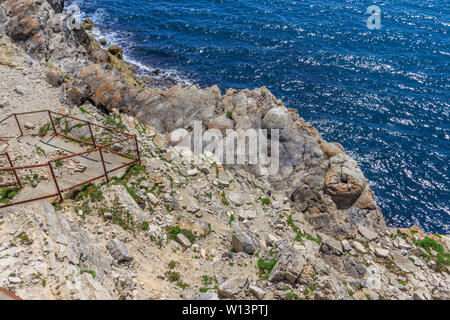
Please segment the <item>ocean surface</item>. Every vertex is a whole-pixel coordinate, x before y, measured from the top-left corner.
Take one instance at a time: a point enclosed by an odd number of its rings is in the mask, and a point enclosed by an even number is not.
[[[450,234],[450,188],[449,165],[450,141],[450,2],[417,0],[404,1],[310,0],[299,1],[277,0],[166,0],[79,0],[67,2],[80,5],[83,17],[89,16],[98,27],[96,31],[112,43],[123,47],[126,59],[140,66],[144,74],[160,69],[159,77],[202,86],[217,84],[223,92],[228,88],[255,88],[265,85],[289,107],[298,109],[301,116],[318,128],[326,140],[340,142],[351,156],[359,162],[376,195],[376,199],[389,226],[405,226],[420,225],[425,231]],[[369,30],[365,22],[369,16],[366,12],[369,5],[377,5],[381,10],[381,29]]]

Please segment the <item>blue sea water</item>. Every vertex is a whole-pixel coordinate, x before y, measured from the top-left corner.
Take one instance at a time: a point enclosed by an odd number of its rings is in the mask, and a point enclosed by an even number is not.
[[[162,70],[161,77],[176,77],[178,81],[206,86],[216,84],[224,91],[228,88],[254,88],[265,85],[289,107],[298,109],[301,116],[319,129],[325,139],[342,143],[350,155],[359,162],[375,193],[388,225],[393,226],[407,226],[418,225],[428,232],[450,233],[450,183],[449,179],[450,125],[450,1],[412,0],[407,1],[307,0],[176,0],[78,0],[69,2],[80,6],[84,16],[90,16],[98,27],[97,31],[114,43],[124,47],[126,58],[140,65],[143,71]],[[381,10],[381,30],[369,30],[365,22],[370,15],[365,12],[370,5],[378,5]]]

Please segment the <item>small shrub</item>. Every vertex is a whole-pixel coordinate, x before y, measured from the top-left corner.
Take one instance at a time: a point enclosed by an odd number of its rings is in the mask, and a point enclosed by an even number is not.
[[[274,258],[273,258],[269,260],[259,259],[257,264],[259,271],[260,276],[263,280],[267,280],[269,277],[273,269],[277,262],[278,261]]]
[[[173,282],[177,282],[179,281],[181,277],[179,273],[174,271],[167,271],[165,274],[165,275],[168,279],[169,281]]]
[[[142,222],[141,229],[145,231],[148,231],[149,229],[149,223],[147,221],[143,221],[145,222]]]
[[[11,187],[13,188],[0,188],[0,203],[5,204],[9,204],[12,199],[19,193],[20,188],[16,187]]]
[[[96,272],[92,270],[83,270],[82,269],[81,274],[86,273],[90,274],[93,278],[96,278]]]
[[[177,235],[180,233],[184,235],[191,243],[195,243],[196,238],[192,231],[185,229],[183,229],[177,226],[173,226],[175,227],[167,227],[167,231],[169,239],[176,240]]]

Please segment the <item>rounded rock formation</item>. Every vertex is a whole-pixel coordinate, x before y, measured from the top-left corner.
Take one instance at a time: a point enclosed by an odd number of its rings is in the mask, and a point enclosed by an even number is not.
[[[287,108],[277,107],[278,108],[273,108],[269,110],[266,114],[263,119],[263,127],[267,129],[277,129],[282,130],[286,128],[289,122],[289,115],[286,109]]]

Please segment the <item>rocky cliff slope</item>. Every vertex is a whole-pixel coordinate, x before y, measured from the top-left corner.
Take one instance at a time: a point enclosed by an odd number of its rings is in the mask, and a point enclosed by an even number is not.
[[[405,229],[387,228],[369,185],[357,163],[347,155],[341,144],[325,142],[319,132],[301,118],[296,110],[288,109],[265,88],[250,90],[229,90],[222,95],[218,87],[203,88],[178,85],[167,90],[152,88],[148,84],[156,85],[155,79],[140,79],[133,72],[133,67],[123,60],[120,48],[113,46],[107,48],[88,31],[94,26],[87,20],[80,28],[68,28],[69,17],[62,13],[64,1],[26,0],[6,0],[0,2],[0,44],[1,92],[0,107],[3,114],[47,108],[66,112],[91,121],[116,125],[138,135],[142,150],[142,165],[133,167],[124,177],[108,184],[92,185],[67,196],[65,203],[52,205],[45,202],[0,212],[0,285],[25,298],[68,299],[147,299],[182,298],[213,299],[217,298],[272,299],[449,299],[449,237],[424,234],[417,228]],[[275,176],[268,175],[268,167],[255,165],[223,166],[210,156],[201,155],[197,164],[192,161],[193,154],[180,155],[174,146],[178,141],[172,131],[182,129],[192,132],[192,120],[200,120],[207,129],[280,129],[280,173]],[[30,161],[38,161],[40,156],[31,150],[27,155]],[[22,150],[12,148],[13,157],[24,157]]]

